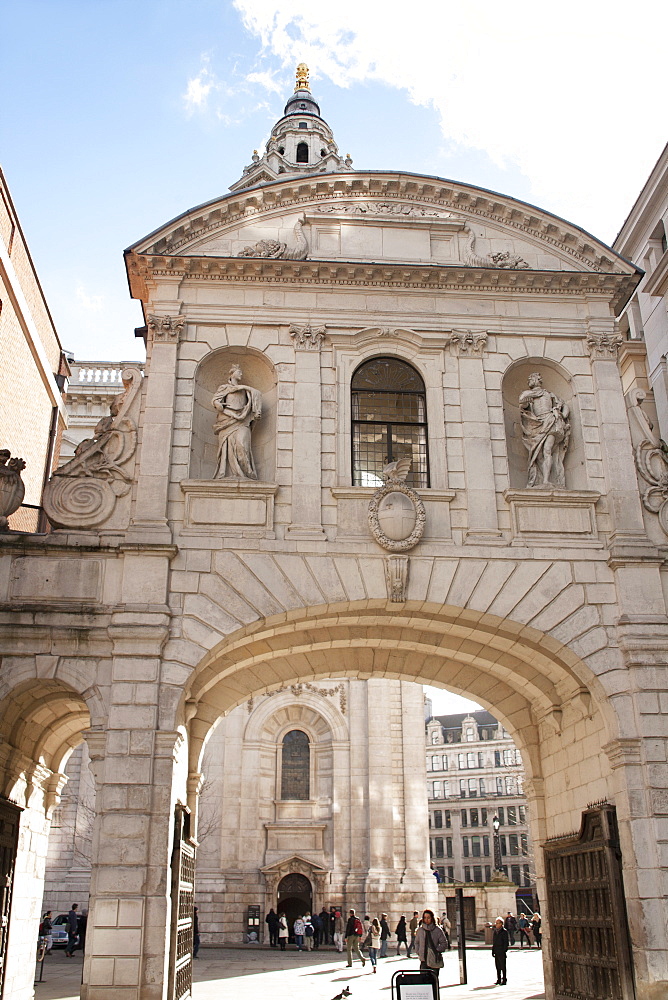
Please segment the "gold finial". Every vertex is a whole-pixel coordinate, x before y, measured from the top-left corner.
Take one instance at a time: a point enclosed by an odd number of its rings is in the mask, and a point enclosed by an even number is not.
[[[299,90],[306,90],[310,92],[309,79],[309,70],[305,63],[301,63],[297,66],[296,73],[296,78],[295,93]]]

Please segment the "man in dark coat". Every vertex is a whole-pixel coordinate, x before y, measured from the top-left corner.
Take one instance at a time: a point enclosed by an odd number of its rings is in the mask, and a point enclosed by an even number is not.
[[[322,922],[319,913],[314,913],[311,918],[311,923],[313,927],[313,948],[317,950],[320,944],[322,933]]]
[[[268,926],[270,945],[273,948],[277,947],[278,941],[279,918],[272,907],[267,915],[266,914],[265,921]]]
[[[508,932],[504,926],[504,922],[501,917],[497,917],[495,923],[495,928],[493,933],[492,954],[495,960],[497,975],[496,985],[507,985],[506,965],[507,953],[509,946],[509,936]]]
[[[509,936],[510,947],[515,946],[515,935],[517,932],[518,927],[516,918],[511,911],[508,911],[504,923],[505,928]]]
[[[388,941],[391,935],[390,927],[387,921],[387,913],[382,913],[380,922],[381,932],[380,938],[381,942],[381,946],[379,956],[381,958],[387,957]]]
[[[68,942],[65,951],[65,956],[72,958],[76,946],[77,940],[78,926],[79,916],[77,912],[79,904],[73,903],[70,910],[67,915],[66,925],[68,934]]]
[[[330,915],[324,907],[324,905],[319,915],[321,920],[321,942],[325,945],[332,943],[330,932]]]

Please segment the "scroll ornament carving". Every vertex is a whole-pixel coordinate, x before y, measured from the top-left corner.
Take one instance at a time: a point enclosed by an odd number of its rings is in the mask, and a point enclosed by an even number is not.
[[[12,458],[9,449],[0,449],[0,531],[5,532],[9,530],[8,518],[21,506],[25,493],[25,486],[21,478],[21,473],[26,466],[26,462],[21,458],[16,457]]]
[[[302,221],[298,220],[293,230],[296,243],[295,247],[288,247],[286,243],[274,240],[261,240],[251,246],[247,246],[237,254],[237,257],[247,257],[271,259],[300,260],[307,260],[309,247],[304,234]]]
[[[485,257],[478,256],[475,252],[475,235],[471,229],[467,226],[468,237],[463,259],[468,266],[505,269],[529,269],[530,265],[520,256],[508,251],[503,251],[489,254]]]
[[[668,445],[656,433],[653,425],[643,410],[641,405],[646,397],[642,390],[637,390],[633,393],[634,403],[629,409],[629,414],[636,467],[641,479],[648,485],[641,496],[645,509],[658,516],[658,521],[664,533],[668,536]]]
[[[617,333],[597,333],[589,331],[586,340],[588,351],[593,359],[616,359],[619,348],[623,342],[623,338],[621,334]]]
[[[529,389],[521,393],[519,400],[523,443],[529,454],[527,488],[548,489],[566,489],[564,459],[569,445],[571,431],[569,406],[553,393],[543,388],[541,373],[535,372],[528,377]]]
[[[141,386],[142,374],[138,368],[131,367],[123,370],[121,377],[126,391],[117,395],[111,403],[109,415],[97,423],[93,438],[83,440],[77,447],[73,458],[54,473],[44,492],[44,509],[50,521],[55,527],[89,529],[99,526],[109,519],[114,509],[117,499],[129,492],[133,477],[125,467],[135,453],[137,444],[137,427],[129,412]]]
[[[409,570],[409,557],[404,555],[395,555],[385,556],[385,573],[389,600],[393,603],[402,603],[406,601],[407,597],[408,574]]]
[[[326,329],[324,326],[318,327],[312,327],[308,325],[301,327],[293,324],[290,328],[290,335],[296,350],[320,350],[326,334]]]
[[[363,202],[342,204],[330,203],[315,206],[318,212],[324,214],[340,214],[363,215],[367,214],[397,216],[412,218],[430,217],[444,219],[456,218],[453,214],[445,211],[432,210],[407,203],[381,202]]]
[[[368,517],[370,529],[377,543],[389,552],[403,552],[411,549],[419,542],[423,535],[426,521],[426,512],[422,501],[417,492],[405,483],[405,479],[410,469],[412,459],[404,458],[387,465],[383,471],[384,484],[374,492],[368,507]]]
[[[455,355],[467,356],[471,357],[478,356],[482,356],[484,350],[487,344],[488,337],[486,333],[480,333],[476,334],[465,330],[455,330],[450,334],[449,341],[451,352]]]
[[[169,316],[159,317],[151,314],[148,318],[147,325],[153,336],[153,341],[174,342],[178,342],[180,336],[183,330],[185,323],[185,317],[181,316],[173,318]]]

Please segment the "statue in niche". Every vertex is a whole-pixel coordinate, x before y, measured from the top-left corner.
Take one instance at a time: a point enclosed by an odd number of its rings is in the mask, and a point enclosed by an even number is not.
[[[567,404],[542,386],[542,375],[535,371],[528,378],[529,389],[522,392],[519,398],[523,443],[529,453],[527,488],[547,489],[554,488],[565,489],[564,458],[568,448],[571,433],[570,410]]]
[[[211,401],[217,413],[214,429],[218,437],[218,462],[214,479],[258,479],[251,448],[251,428],[261,414],[262,399],[260,391],[241,383],[242,369],[236,364],[230,369],[228,382],[219,386]]]

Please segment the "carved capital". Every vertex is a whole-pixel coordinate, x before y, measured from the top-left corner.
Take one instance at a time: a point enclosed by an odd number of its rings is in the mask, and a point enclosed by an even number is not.
[[[612,770],[629,765],[640,765],[642,762],[642,741],[637,738],[618,738],[603,746],[602,749],[608,758]]]
[[[409,568],[409,557],[404,555],[395,555],[386,556],[384,560],[385,566],[385,572],[388,596],[389,600],[394,603],[404,603],[407,599],[407,591]]]
[[[624,340],[621,334],[613,333],[588,331],[586,341],[588,350],[592,359],[597,360],[603,359],[616,360],[619,349]]]
[[[303,326],[291,325],[290,330],[290,335],[294,344],[295,350],[320,350],[326,335],[326,330],[325,326],[315,327],[308,325]]]
[[[481,357],[486,347],[488,338],[487,333],[474,333],[468,330],[454,330],[450,333],[448,341],[451,353],[455,356]]]
[[[155,315],[149,315],[147,323],[148,328],[151,332],[153,340],[159,342],[178,342],[182,333],[185,323],[185,317],[179,316],[173,318],[169,316],[160,317]]]

